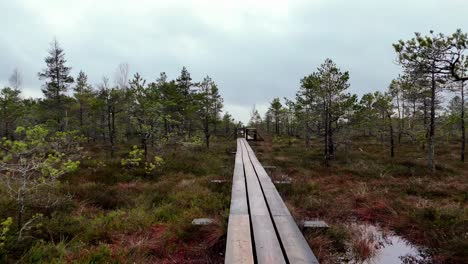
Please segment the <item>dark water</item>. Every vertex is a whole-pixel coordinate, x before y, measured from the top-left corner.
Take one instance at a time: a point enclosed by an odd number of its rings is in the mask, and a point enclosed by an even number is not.
[[[359,260],[355,259],[349,263],[376,264],[387,264],[410,263],[418,263],[419,261],[424,262],[425,258],[421,255],[423,251],[422,249],[412,244],[403,238],[390,231],[386,230],[374,225],[368,224],[354,223],[349,226],[353,231],[353,235],[356,239],[360,239],[366,241],[370,245],[373,250],[370,258],[363,260]],[[353,259],[353,253],[351,252],[350,258]]]

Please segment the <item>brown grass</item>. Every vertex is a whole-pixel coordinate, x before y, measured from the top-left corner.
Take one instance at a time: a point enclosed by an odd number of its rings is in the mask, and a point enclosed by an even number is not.
[[[296,219],[320,218],[328,222],[333,227],[337,227],[347,222],[360,221],[377,223],[394,231],[415,244],[429,248],[435,260],[440,259],[452,263],[467,263],[468,259],[466,253],[467,239],[462,234],[468,233],[468,162],[463,164],[448,153],[458,153],[458,144],[438,145],[438,154],[437,159],[438,169],[435,174],[428,173],[425,167],[425,154],[419,147],[408,144],[397,145],[396,158],[390,159],[385,145],[356,140],[350,149],[347,157],[343,156],[343,150],[338,149],[336,161],[329,167],[323,166],[320,142],[313,142],[311,149],[305,149],[302,142],[297,142],[290,146],[284,141],[277,140],[273,142],[268,140],[261,143],[253,143],[257,155],[263,164],[273,165],[293,180],[291,186],[277,186]],[[335,246],[330,247],[329,239],[334,242],[337,238],[330,234],[321,234],[316,237],[310,237],[309,241],[312,247],[324,260],[331,261],[329,256],[334,256],[333,252],[340,249]],[[364,258],[372,255],[367,238],[352,240],[352,235],[347,240],[351,242],[356,255]],[[339,262],[337,257],[334,261]]]

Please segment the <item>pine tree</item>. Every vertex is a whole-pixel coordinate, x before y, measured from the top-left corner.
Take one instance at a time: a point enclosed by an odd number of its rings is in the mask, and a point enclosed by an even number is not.
[[[307,93],[310,101],[307,103],[312,104],[309,108],[315,108],[319,110],[322,118],[321,122],[324,129],[323,137],[324,141],[324,151],[325,161],[328,166],[330,160],[334,158],[335,143],[334,142],[334,135],[335,131],[338,127],[338,121],[354,104],[356,100],[356,96],[345,92],[349,85],[349,72],[342,72],[331,59],[326,59],[324,63],[317,69],[317,72],[305,77],[301,80],[303,91]]]
[[[2,128],[2,135],[10,140],[13,136],[13,132],[16,125],[16,120],[20,117],[23,103],[20,97],[20,90],[16,89],[13,89],[9,87],[6,87],[0,90],[0,119],[2,120],[0,125]]]
[[[217,86],[208,75],[202,82],[199,87],[198,93],[196,95],[198,107],[198,115],[202,124],[203,131],[205,136],[206,147],[209,148],[210,144],[210,140],[211,136],[215,129],[215,126],[219,119],[219,114],[222,108],[222,99],[220,95]]]
[[[91,97],[93,96],[92,93],[92,89],[90,85],[88,83],[88,78],[86,74],[82,71],[80,71],[77,78],[77,82],[75,88],[74,86],[75,97],[78,102],[79,106],[79,122],[80,128],[83,133],[84,127],[83,129],[84,123],[84,118],[85,112],[89,106],[89,102]]]
[[[192,120],[194,119],[194,115],[196,110],[196,107],[193,101],[192,87],[194,86],[191,76],[186,67],[183,67],[180,76],[176,79],[177,91],[181,96],[180,100],[177,104],[179,107],[179,111],[182,116],[182,127],[180,127],[181,131],[178,132],[188,132],[188,136],[191,137],[193,128]]]
[[[270,110],[274,118],[275,126],[275,134],[278,135],[280,134],[280,116],[282,108],[283,107],[281,103],[279,98],[274,98],[272,102],[270,103],[270,107],[269,112]]]
[[[427,159],[427,166],[434,173],[436,168],[435,159],[436,110],[438,101],[437,94],[443,88],[442,85],[445,82],[449,72],[447,65],[446,53],[449,45],[444,34],[434,34],[431,30],[430,35],[424,36],[419,33],[415,33],[415,37],[407,41],[400,40],[398,43],[392,44],[398,56],[398,60],[407,74],[416,75],[429,83],[429,100],[430,112],[429,127],[427,139],[428,146]]]
[[[58,130],[62,131],[64,127],[62,115],[66,115],[64,102],[63,98],[68,89],[69,85],[75,81],[70,75],[70,67],[65,66],[66,60],[64,51],[60,46],[57,40],[55,38],[49,50],[49,54],[45,59],[47,67],[43,71],[38,73],[39,79],[46,80],[45,86],[42,90],[46,98],[50,103],[50,107],[52,110],[52,116],[54,116],[57,123]]]

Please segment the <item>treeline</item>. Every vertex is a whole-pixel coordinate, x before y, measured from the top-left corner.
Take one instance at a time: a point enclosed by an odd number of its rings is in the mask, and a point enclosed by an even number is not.
[[[119,65],[113,80],[105,76],[97,86],[91,85],[85,72],[81,71],[75,79],[70,73],[71,69],[67,64],[64,51],[55,39],[45,59],[46,67],[38,73],[38,78],[44,81],[42,89],[44,98],[24,98],[21,93],[22,79],[20,71],[15,70],[9,80],[11,85],[0,90],[0,136],[12,140],[16,137],[14,131],[17,126],[30,127],[40,124],[44,126],[50,131],[77,131],[84,136],[88,142],[101,142],[110,146],[110,154],[114,154],[115,145],[120,142],[130,142],[138,140],[142,148],[146,151],[149,144],[172,143],[202,138],[208,148],[212,135],[229,135],[233,133],[235,124],[231,116],[227,112],[222,117],[223,100],[219,92],[217,84],[208,76],[199,82],[194,82],[185,66],[178,77],[171,81],[163,71],[155,81],[147,82],[137,73],[130,79],[128,64]]]
[[[397,60],[404,71],[390,83],[386,91],[364,94],[360,99],[355,95],[347,92],[350,77],[348,72],[340,70],[332,60],[328,59],[314,72],[301,80],[301,85],[294,101],[285,98],[284,106],[279,98],[274,98],[263,120],[255,110],[249,123],[277,135],[284,135],[304,138],[305,146],[309,146],[311,137],[315,135],[323,140],[323,151],[326,164],[333,160],[339,145],[349,144],[352,139],[357,136],[374,137],[389,146],[389,154],[392,158],[399,153],[396,146],[404,141],[420,145],[427,155],[427,166],[432,171],[436,171],[435,156],[436,141],[444,138],[448,140],[454,139],[460,142],[460,160],[464,162],[466,141],[465,130],[465,87],[468,80],[468,60],[464,55],[468,46],[468,36],[460,30],[450,35],[436,34],[431,31],[426,37],[417,32],[414,37],[405,41],[401,40],[394,44]]]

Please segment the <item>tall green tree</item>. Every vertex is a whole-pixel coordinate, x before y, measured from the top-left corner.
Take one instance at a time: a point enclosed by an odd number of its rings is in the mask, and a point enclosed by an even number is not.
[[[468,49],[468,34],[461,31],[461,29],[459,29],[449,37],[447,37],[450,49],[447,53],[449,60],[449,65],[451,76],[455,81],[460,83],[460,88],[459,88],[461,99],[461,121],[460,128],[462,133],[461,140],[460,161],[465,162],[466,135],[465,126],[465,90],[465,83],[468,82],[468,59],[466,53]]]
[[[113,157],[115,152],[115,148],[117,135],[117,124],[116,126],[117,115],[123,111],[125,98],[125,90],[120,89],[117,87],[111,88],[109,85],[109,80],[107,77],[103,77],[102,84],[100,84],[100,89],[98,93],[99,100],[102,100],[104,108],[104,121],[107,126],[108,135],[111,151],[111,157]]]
[[[192,135],[194,114],[196,110],[196,105],[194,104],[193,91],[194,84],[192,80],[191,76],[186,67],[184,66],[181,71],[180,75],[176,80],[177,90],[180,95],[179,102],[177,102],[178,107],[180,112],[183,117],[181,121],[182,125],[180,128],[181,129],[180,133],[187,131],[189,137]]]
[[[392,159],[395,155],[395,147],[394,130],[392,121],[393,111],[394,106],[392,104],[393,99],[391,93],[383,93],[378,92],[374,93],[375,101],[372,106],[379,112],[382,117],[382,123],[383,127],[388,127],[389,135],[390,151],[390,155]]]
[[[335,154],[334,132],[339,128],[339,119],[345,115],[352,107],[356,100],[356,96],[345,92],[349,87],[349,73],[341,71],[331,59],[326,59],[324,63],[317,69],[317,72],[303,78],[301,81],[302,86],[311,93],[312,102],[319,111],[322,117],[321,123],[322,123],[324,130],[323,136],[325,161],[328,166],[329,165],[329,161],[334,158]]]
[[[223,102],[216,84],[209,76],[206,76],[200,84],[196,95],[198,107],[197,111],[202,125],[202,129],[205,137],[205,143],[207,148],[211,147],[210,146],[210,139],[214,131],[214,127],[219,120],[219,115],[221,111]]]
[[[82,71],[80,71],[76,80],[76,85],[74,88],[74,96],[78,103],[79,107],[78,114],[79,114],[78,119],[81,132],[85,132],[84,126],[85,124],[85,118],[88,113],[90,104],[90,100],[92,99],[93,95],[92,87],[88,83],[88,78],[86,74]]]
[[[225,136],[229,136],[231,132],[232,122],[233,124],[233,119],[229,112],[225,112],[222,118],[222,122],[224,127],[224,134]]]
[[[297,103],[296,108],[296,118],[303,120],[303,127],[305,143],[306,148],[310,146],[311,130],[314,125],[313,123],[317,124],[318,135],[320,132],[321,122],[319,122],[319,109],[322,109],[319,102],[316,97],[316,90],[320,83],[320,79],[317,73],[312,73],[311,75],[304,77],[301,81],[301,85],[299,90],[296,95],[296,99]]]
[[[48,100],[50,109],[52,109],[51,115],[56,119],[58,131],[64,130],[63,116],[67,114],[66,112],[65,101],[64,97],[70,85],[74,80],[70,73],[71,67],[65,66],[66,62],[64,50],[60,46],[57,40],[54,39],[48,52],[49,53],[45,60],[47,67],[38,73],[39,79],[46,80],[44,87],[42,90],[46,99]]]
[[[393,44],[395,50],[398,56],[399,63],[403,66],[406,73],[420,76],[429,82],[430,96],[430,119],[429,123],[427,163],[429,169],[434,172],[435,170],[435,145],[436,121],[437,93],[443,89],[443,85],[446,81],[446,77],[448,73],[446,56],[449,48],[446,38],[443,34],[434,34],[432,30],[429,35],[423,36],[419,33],[415,33],[415,37],[406,41],[401,40],[397,43]]]
[[[135,128],[140,138],[141,145],[144,151],[145,162],[147,160],[148,150],[148,146],[150,139],[154,138],[157,131],[157,125],[161,115],[160,92],[157,88],[156,84],[152,83],[148,85],[145,85],[146,81],[141,77],[139,73],[136,73],[130,83],[129,89],[132,105],[130,108],[130,115],[131,121]]]
[[[275,134],[278,135],[280,134],[280,117],[283,106],[282,105],[279,98],[274,98],[270,105],[269,111],[272,113],[274,119],[275,125]]]
[[[21,115],[23,102],[19,95],[21,94],[20,90],[11,88],[10,87],[6,87],[0,90],[0,114],[2,122],[1,123],[2,131],[2,136],[12,140],[13,136],[13,132],[16,125],[18,119]]]
[[[161,102],[162,113],[162,117],[164,125],[164,134],[167,140],[176,132],[181,132],[179,131],[175,131],[176,129],[181,127],[184,119],[183,114],[183,109],[181,104],[184,100],[183,94],[180,92],[176,83],[174,80],[168,80],[166,73],[162,72],[157,80],[155,84],[157,89],[159,90]]]

